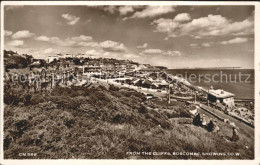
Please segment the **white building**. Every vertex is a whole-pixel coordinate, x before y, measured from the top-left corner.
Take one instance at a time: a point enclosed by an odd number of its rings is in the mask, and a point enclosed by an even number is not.
[[[221,103],[225,105],[225,106],[232,107],[235,105],[234,101],[234,97],[235,95],[229,92],[225,91],[221,89],[213,90],[215,89],[210,89],[208,93],[208,100],[212,102]]]
[[[52,55],[54,56],[48,56],[47,59],[47,63],[49,63],[55,60],[55,59],[58,60],[60,56],[56,55]]]
[[[66,54],[62,55],[62,58],[72,58],[73,56],[73,54]]]

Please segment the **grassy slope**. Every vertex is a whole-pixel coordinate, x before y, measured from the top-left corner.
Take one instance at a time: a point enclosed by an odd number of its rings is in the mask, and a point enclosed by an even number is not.
[[[167,152],[180,151],[203,152],[240,152],[241,157],[222,157],[218,156],[214,157],[164,156],[155,156],[135,157],[139,158],[188,159],[186,158],[199,159],[204,158],[215,159],[224,158],[228,159],[232,158],[237,159],[253,159],[253,136],[249,134],[244,130],[240,130],[241,136],[241,140],[236,143],[227,142],[220,136],[231,136],[231,129],[224,123],[219,123],[221,127],[221,133],[211,133],[202,128],[191,125],[179,125],[168,120],[168,116],[186,115],[184,107],[180,105],[171,107],[173,112],[170,115],[160,111],[160,108],[167,108],[160,105],[149,105],[150,108],[146,108],[148,105],[142,103],[145,99],[143,95],[132,90],[112,88],[110,90],[100,86],[90,89],[79,87],[69,88],[65,89],[61,88],[57,88],[50,93],[41,94],[33,94],[28,101],[30,106],[26,106],[22,104],[14,105],[7,105],[4,112],[5,124],[4,132],[5,142],[5,158],[20,158],[17,153],[26,152],[33,152],[37,153],[37,158],[80,158],[84,159],[91,158],[131,158],[125,154],[130,151],[146,151]],[[246,144],[250,147],[248,149],[244,148]],[[152,108],[159,108],[158,112]],[[36,158],[34,157],[22,157],[25,158]]]

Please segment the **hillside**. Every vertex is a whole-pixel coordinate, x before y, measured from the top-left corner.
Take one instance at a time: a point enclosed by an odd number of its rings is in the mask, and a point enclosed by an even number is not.
[[[5,121],[4,130],[4,147],[6,159],[15,159],[22,158],[17,155],[22,152],[28,152],[37,153],[37,157],[23,157],[24,159],[31,158],[66,159],[70,158],[85,159],[119,159],[132,158],[153,159],[157,158],[172,159],[224,159],[253,159],[254,155],[253,150],[254,141],[252,135],[246,132],[241,130],[241,139],[238,143],[233,143],[223,140],[222,135],[231,136],[230,128],[223,123],[220,123],[221,133],[210,133],[205,129],[191,125],[188,121],[192,120],[188,112],[188,108],[182,102],[173,102],[169,105],[162,101],[147,102],[144,95],[133,90],[125,88],[120,89],[112,85],[108,88],[98,85],[93,85],[89,88],[83,87],[76,87],[66,88],[56,87],[51,92],[35,93],[30,94],[23,91],[15,91],[6,85],[4,98],[5,106],[4,117]],[[128,155],[127,152],[178,152],[230,152],[235,153],[239,152],[241,156],[179,156],[162,156],[158,155],[146,156],[136,156]]]
[[[32,55],[23,54],[21,55],[16,52],[9,50],[11,51],[8,51],[4,50],[4,61],[5,67],[6,69],[17,68],[24,68],[31,64],[31,63],[33,59]]]

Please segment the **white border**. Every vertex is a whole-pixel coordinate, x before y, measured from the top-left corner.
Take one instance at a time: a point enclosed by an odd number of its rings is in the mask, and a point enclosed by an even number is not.
[[[260,25],[260,22],[258,21],[260,17],[260,3],[257,3],[259,4],[255,6],[255,52],[254,50],[255,56],[254,54],[255,60],[254,58],[255,62],[255,159],[258,160],[258,164],[260,164],[260,158],[259,160],[260,154],[260,132],[259,128],[260,120],[260,111],[259,113],[260,105],[260,78],[260,50],[259,46],[260,40],[260,33],[259,29]]]
[[[0,164],[8,165],[19,164],[51,164],[88,164],[105,164],[103,163],[112,164],[147,164],[156,164],[160,163],[167,164],[193,164],[193,163],[201,165],[205,164],[212,164],[216,165],[223,164],[234,164],[238,165],[251,164],[260,164],[259,155],[260,155],[260,151],[259,136],[260,138],[259,130],[260,114],[258,111],[260,108],[259,102],[260,104],[260,86],[259,88],[260,82],[260,47],[259,49],[260,37],[259,39],[260,34],[259,30],[260,24],[260,7],[259,2],[240,2],[242,1],[237,2],[219,1],[221,2],[213,1],[202,2],[194,1],[176,1],[178,2],[170,1],[107,1],[43,1],[5,1],[1,3],[1,50],[0,67],[1,75],[0,80],[1,96],[0,109],[1,107],[0,116],[1,127],[0,134],[0,146],[3,146],[3,94],[3,81],[2,79],[4,74],[3,67],[4,31],[4,5],[72,5],[136,5],[188,5],[251,5],[255,5],[255,52],[254,58],[255,66],[255,160],[91,160],[87,159],[85,160],[73,159],[47,160],[43,159],[37,160],[3,160],[3,147],[1,147],[0,152]]]

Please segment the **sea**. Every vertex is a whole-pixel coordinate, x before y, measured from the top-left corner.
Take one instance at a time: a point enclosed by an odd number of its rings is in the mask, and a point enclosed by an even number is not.
[[[209,89],[211,86],[215,89],[222,89],[231,93],[235,94],[235,98],[238,99],[254,99],[254,86],[255,82],[254,73],[254,69],[219,69],[214,68],[206,69],[202,68],[204,69],[170,69],[166,70],[167,73],[176,76],[186,79],[190,84],[197,86],[199,86],[205,89]]]

